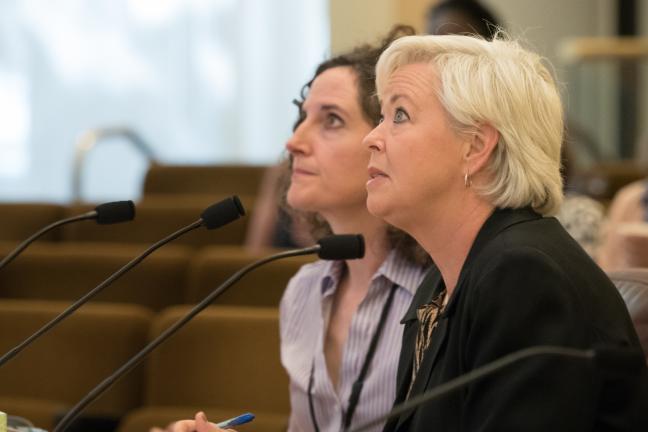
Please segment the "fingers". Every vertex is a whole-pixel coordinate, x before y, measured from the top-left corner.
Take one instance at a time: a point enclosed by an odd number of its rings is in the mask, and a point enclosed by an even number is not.
[[[204,412],[198,412],[195,417],[195,424],[197,432],[223,432],[226,431],[217,427],[213,424],[209,422]],[[227,431],[236,432],[232,429],[227,429]]]
[[[166,432],[192,432],[196,431],[196,422],[193,420],[181,420],[171,424],[167,427]]]
[[[210,424],[207,419],[206,415],[202,412],[198,412],[195,417],[196,429],[197,432],[204,432],[219,431],[222,430]]]
[[[236,432],[235,430],[231,429],[224,430],[219,428],[207,420],[205,413],[201,411],[195,414],[195,419],[191,420],[181,420],[170,424],[164,429],[156,427],[151,428],[148,432],[223,432],[227,431],[232,432]]]

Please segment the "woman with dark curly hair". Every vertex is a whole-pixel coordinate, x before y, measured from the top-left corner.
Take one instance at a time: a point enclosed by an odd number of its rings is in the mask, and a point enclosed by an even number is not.
[[[380,109],[375,94],[375,64],[381,53],[390,42],[402,35],[414,33],[410,27],[396,27],[379,46],[364,45],[322,63],[302,92],[302,100],[298,101],[299,117],[292,136],[286,144],[290,157],[290,170],[285,189],[285,200],[291,212],[307,221],[315,238],[328,234],[361,233],[365,237],[366,253],[364,259],[345,261],[319,261],[303,266],[289,283],[280,305],[281,358],[290,380],[291,412],[288,431],[338,431],[377,416],[390,408],[395,396],[397,367],[403,328],[400,322],[423,278],[429,260],[413,239],[370,214],[366,207],[366,188],[369,153],[362,140],[380,121]],[[176,431],[219,430],[207,423],[203,413],[198,413],[196,419],[177,422],[170,429]]]
[[[362,260],[343,262],[318,262],[303,267],[290,282],[281,304],[281,329],[282,361],[289,375],[292,412],[289,427],[290,431],[337,431],[372,417],[391,406],[395,393],[395,375],[402,332],[400,321],[424,275],[424,257],[412,239],[369,214],[366,207],[366,192],[368,153],[362,142],[364,137],[380,120],[380,110],[375,94],[375,63],[387,44],[400,35],[413,32],[408,28],[400,27],[392,31],[385,41],[377,47],[362,46],[347,54],[334,57],[319,66],[312,81],[306,86],[300,106],[300,121],[287,145],[291,159],[292,173],[286,197],[289,206],[308,216],[315,237],[331,233],[363,233],[366,243],[366,256]]]

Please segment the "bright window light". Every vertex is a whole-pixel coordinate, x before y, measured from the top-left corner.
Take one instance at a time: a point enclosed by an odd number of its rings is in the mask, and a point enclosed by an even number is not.
[[[0,129],[0,155],[0,175],[4,177],[19,177],[26,174],[28,166],[27,148],[30,125],[30,109],[26,80],[18,75],[6,73],[0,70],[0,117],[2,125]]]

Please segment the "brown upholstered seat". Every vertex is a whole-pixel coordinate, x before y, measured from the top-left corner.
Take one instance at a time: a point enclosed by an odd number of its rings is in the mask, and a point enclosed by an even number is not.
[[[64,209],[62,205],[43,203],[2,203],[0,206],[0,241],[21,242],[44,227],[64,217]],[[60,231],[56,230],[44,235],[40,240],[57,240],[60,236]]]
[[[196,194],[227,195],[232,194],[254,196],[258,190],[267,166],[241,165],[165,165],[153,164],[148,170],[144,181],[143,192],[144,198],[159,194],[177,194],[181,195]]]
[[[648,363],[648,268],[636,268],[610,272],[609,276],[616,285],[626,304],[629,312],[632,319]]]
[[[272,431],[285,429],[289,410],[288,391],[288,381],[279,359],[279,345],[278,312],[276,308],[244,308],[219,306],[208,308],[150,355],[147,365],[146,406],[128,415],[120,431],[144,430],[153,425],[163,425],[174,419],[191,416],[199,409],[205,410],[212,420],[218,421],[245,412],[253,412],[259,420],[243,430],[263,430]],[[154,323],[152,335],[156,335],[179,319],[188,311],[189,307],[173,307],[159,314]]]
[[[148,309],[133,305],[89,304],[83,307],[0,368],[0,402],[3,411],[31,419],[37,426],[47,429],[52,428],[55,415],[75,404],[90,390],[145,344],[152,314]],[[37,301],[1,300],[0,305],[0,351],[5,352],[19,343],[63,310],[69,303]],[[127,411],[140,405],[142,401],[142,368],[137,368],[124,377],[87,409],[86,413],[95,415],[120,416]]]
[[[233,305],[277,307],[289,280],[299,269],[303,265],[318,258],[312,256],[301,256],[281,259],[267,264],[254,270],[240,280],[227,291],[215,300],[214,304],[223,305]],[[251,262],[277,251],[269,251],[265,255],[249,254],[243,248],[221,247],[211,247],[203,249],[195,258],[190,266],[187,284],[187,302],[193,303],[202,299],[233,274]]]
[[[62,242],[49,244],[34,245],[0,272],[0,298],[42,299],[72,301],[81,297],[145,250],[145,245],[118,245],[106,243],[92,244]],[[168,245],[149,256],[138,265],[100,293],[93,301],[135,303],[157,310],[183,301],[185,280],[193,249],[176,245]]]

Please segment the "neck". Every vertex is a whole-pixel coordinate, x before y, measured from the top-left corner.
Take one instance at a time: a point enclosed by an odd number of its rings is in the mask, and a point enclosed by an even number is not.
[[[346,260],[348,282],[350,287],[364,287],[368,288],[370,280],[388,255],[390,249],[387,238],[387,225],[379,219],[371,215],[364,208],[363,211],[357,212],[350,214],[323,215],[331,227],[332,231],[336,234],[362,234],[365,241],[365,255],[362,259],[350,260]]]
[[[485,222],[494,210],[493,206],[474,193],[464,195],[463,200],[443,206],[441,211],[432,209],[422,211],[409,232],[429,254],[440,271],[445,284],[448,295],[451,295],[455,288],[463,265],[478,233]]]

